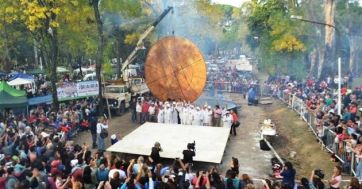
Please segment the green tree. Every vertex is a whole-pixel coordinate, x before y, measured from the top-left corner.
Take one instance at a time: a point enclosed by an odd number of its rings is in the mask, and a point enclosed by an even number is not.
[[[247,21],[250,34],[247,38],[247,40],[251,46],[258,49],[261,60],[259,66],[269,74],[282,73],[289,73],[301,77],[305,69],[305,64],[303,61],[307,47],[305,43],[301,38],[301,35],[304,31],[299,29],[298,24],[294,23],[290,18],[290,10],[295,7],[292,2],[293,7],[288,10],[288,2],[276,0],[262,1],[252,0],[247,6],[251,8],[251,12],[249,12],[248,19]]]

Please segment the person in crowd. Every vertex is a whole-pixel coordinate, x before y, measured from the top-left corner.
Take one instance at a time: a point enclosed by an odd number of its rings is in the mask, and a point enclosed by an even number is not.
[[[324,189],[325,187],[324,182],[323,184],[322,178],[321,178],[317,175],[315,174],[315,170],[313,170],[311,174],[310,179],[308,182],[308,185],[309,189]]]
[[[240,124],[238,120],[238,117],[235,111],[235,110],[232,109],[231,111],[230,109],[232,121],[230,132],[230,136],[232,133],[235,137],[237,133],[236,132],[236,128],[238,125],[236,124]]]
[[[137,121],[137,114],[136,109],[137,103],[136,98],[132,98],[132,100],[131,100],[129,108],[131,113],[131,121],[134,123],[138,122]]]
[[[294,188],[295,182],[295,178],[296,172],[294,168],[293,167],[292,163],[288,162],[285,162],[285,163],[282,170],[280,175],[282,176],[282,184],[288,185],[290,188]]]
[[[149,120],[149,109],[150,105],[149,102],[145,101],[143,101],[142,108],[141,120],[142,118],[141,123],[142,124]]]
[[[241,178],[241,182],[240,180],[242,186],[246,187],[246,189],[248,185],[253,185],[253,181],[252,180],[249,176],[248,174],[242,174]]]
[[[341,166],[337,165],[336,165],[333,170],[333,173],[331,178],[328,182],[329,184],[331,189],[336,189],[340,188],[340,186],[342,178],[342,170]]]
[[[196,110],[195,110],[193,105],[190,105],[190,107],[187,112],[187,116],[186,125],[192,125],[193,120],[194,116]]]
[[[137,100],[136,109],[136,115],[138,123],[139,124],[141,124],[142,118],[142,102],[141,100]]]
[[[148,110],[149,120],[151,122],[156,122],[157,120],[156,111],[156,107],[154,102],[151,102],[151,104]]]
[[[165,123],[165,110],[163,105],[160,105],[157,116],[157,122],[160,123]]]
[[[112,134],[110,138],[110,144],[112,145],[118,142],[121,138],[120,134]]]
[[[233,122],[233,120],[232,116],[231,116],[229,111],[227,111],[225,115],[222,117],[223,122],[222,126],[223,124],[223,127],[232,129],[231,128]]]
[[[221,122],[222,110],[219,105],[216,105],[214,111],[213,110],[214,114],[214,123],[213,125],[217,127],[218,127],[222,126],[220,124]]]
[[[92,147],[93,149],[97,148],[97,122],[98,124],[97,116],[93,115],[95,114],[93,113],[90,114],[89,123],[90,124],[89,128],[92,138]]]
[[[105,149],[105,145],[104,141],[107,136],[105,135],[108,135],[108,120],[104,117],[101,117],[99,120],[99,121],[96,126],[97,128],[96,133],[97,131],[98,146],[98,150],[100,151],[104,151]],[[107,134],[103,134],[106,133],[107,133]]]
[[[195,147],[190,144],[188,144],[187,147],[187,149],[183,151],[183,162],[189,164],[189,166],[192,166],[193,162],[193,158],[196,154],[195,151],[196,150],[192,148]]]
[[[192,125],[198,126],[202,126],[203,116],[203,115],[199,107],[196,107],[196,111],[193,112],[192,123]]]
[[[355,155],[357,163],[356,172],[356,177],[360,180],[362,180],[362,148],[358,149],[352,149],[352,151],[357,155]]]
[[[241,180],[239,179],[234,171],[230,170],[229,169],[226,173],[224,180],[225,185],[226,187],[224,188],[229,189],[239,189],[243,187],[242,184]]]
[[[355,177],[351,177],[349,185],[348,184],[347,189],[360,189],[361,186],[358,179]]]
[[[179,114],[180,120],[182,125],[187,125],[188,116],[189,106],[188,104],[184,103],[183,102],[183,106],[180,109]]]
[[[206,126],[211,126],[212,122],[212,119],[213,113],[210,106],[206,106],[206,104],[203,112],[203,125]]]
[[[160,163],[161,159],[161,157],[159,153],[163,151],[162,150],[161,146],[159,142],[156,142],[154,145],[154,147],[152,147],[150,156],[149,157],[149,161],[150,161],[153,168],[153,170],[156,166],[156,165]]]
[[[239,173],[239,162],[237,158],[233,157],[232,156],[232,160],[230,164],[230,170],[234,171],[238,177]]]
[[[171,124],[172,122],[172,109],[169,103],[164,104],[166,105],[165,112],[165,123],[167,124]]]
[[[177,103],[176,105],[176,102],[174,102],[172,103],[171,112],[171,123],[174,124],[178,124],[178,119],[179,113],[176,107]]]

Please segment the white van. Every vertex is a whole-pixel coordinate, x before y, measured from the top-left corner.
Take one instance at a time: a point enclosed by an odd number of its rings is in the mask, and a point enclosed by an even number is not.
[[[83,77],[83,81],[90,81],[97,80],[96,75],[96,73],[94,72],[92,73],[87,74]]]

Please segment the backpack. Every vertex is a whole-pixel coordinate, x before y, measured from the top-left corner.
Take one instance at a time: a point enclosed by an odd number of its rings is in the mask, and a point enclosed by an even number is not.
[[[104,138],[108,137],[108,130],[104,128],[101,129],[100,137],[104,139]]]

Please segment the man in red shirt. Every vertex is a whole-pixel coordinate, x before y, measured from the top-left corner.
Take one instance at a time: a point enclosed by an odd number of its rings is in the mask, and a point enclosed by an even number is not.
[[[238,117],[235,111],[233,110],[229,111],[231,112],[232,119],[232,123],[231,127],[230,134],[234,134],[235,137],[236,135],[236,130],[238,119]]]
[[[148,121],[148,116],[149,118],[148,113],[149,115],[148,111],[150,106],[148,102],[146,101],[145,100],[142,106],[142,119],[141,123],[146,123],[144,122]]]

